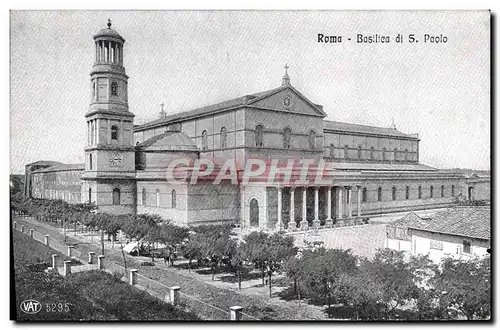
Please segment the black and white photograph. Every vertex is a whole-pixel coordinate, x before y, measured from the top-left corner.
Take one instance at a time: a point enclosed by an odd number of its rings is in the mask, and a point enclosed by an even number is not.
[[[333,322],[405,321],[492,322],[491,230],[492,68],[492,11],[486,10],[11,10],[9,26],[9,195],[10,319],[18,324],[48,321],[95,321],[230,322],[314,321]]]

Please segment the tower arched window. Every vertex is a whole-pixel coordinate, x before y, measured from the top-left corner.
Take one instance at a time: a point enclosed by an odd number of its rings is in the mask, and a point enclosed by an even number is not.
[[[374,147],[371,147],[370,152],[370,159],[371,159],[373,160],[375,156],[375,151]]]
[[[316,132],[313,130],[312,129],[309,133],[309,148],[310,150],[314,150],[315,149],[316,141]]]
[[[347,158],[345,159],[349,158],[348,149],[349,149],[348,145],[345,145],[344,148],[344,158]]]
[[[288,149],[291,147],[291,128],[289,127],[285,127],[283,137],[283,148]]]
[[[451,193],[452,197],[455,197],[455,187],[453,184],[451,187]]]
[[[406,192],[405,196],[408,201],[410,194],[410,190],[409,186],[406,186]]]
[[[142,205],[147,205],[147,195],[146,190],[144,187],[142,190]]]
[[[92,97],[95,98],[96,96],[96,85],[95,80],[92,84]]]
[[[120,189],[116,188],[114,189],[113,190],[113,194],[112,192],[113,196],[112,196],[113,198],[113,205],[120,205]]]
[[[362,202],[367,202],[367,189],[365,186],[362,190]]]
[[[171,206],[172,208],[176,208],[176,190],[172,190],[171,195]]]
[[[396,148],[394,148],[394,156],[393,157],[395,158],[393,158],[396,162],[398,159],[398,149]]]
[[[225,126],[224,125],[221,129],[220,134],[220,148],[227,148],[227,130]]]
[[[382,151],[382,160],[386,160],[386,148],[383,148]]]
[[[114,140],[118,140],[118,127],[114,125],[111,128],[111,139]]]
[[[156,207],[160,207],[160,192],[158,188],[156,191]]]
[[[444,185],[441,185],[441,197],[445,197],[444,194]]]
[[[420,185],[418,188],[418,198],[421,199],[422,197],[422,188]]]
[[[358,146],[358,159],[361,159],[362,157],[362,147],[360,146]]]
[[[116,82],[112,82],[111,85],[111,95],[113,96],[117,96],[118,94],[118,84]]]
[[[430,198],[433,198],[434,196],[434,188],[431,184],[430,189]]]
[[[93,189],[89,188],[88,193],[88,200],[89,204],[92,203],[92,190]]]
[[[264,145],[263,142],[263,126],[259,124],[255,128],[255,144],[257,147],[261,147]]]
[[[334,144],[330,144],[330,158],[335,158],[335,148]]]
[[[392,187],[392,200],[396,200],[397,195],[396,197],[397,190],[396,187]]]
[[[405,149],[404,158],[405,161],[408,161],[408,149]]]
[[[377,190],[377,195],[378,201],[382,201],[382,189],[380,186]]]
[[[202,150],[207,150],[208,148],[208,134],[206,130],[203,130],[202,135]]]
[[[89,170],[92,170],[93,168],[93,163],[92,154],[89,154]]]

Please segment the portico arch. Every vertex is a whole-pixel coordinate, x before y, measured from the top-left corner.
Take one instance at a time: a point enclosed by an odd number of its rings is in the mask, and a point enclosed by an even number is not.
[[[259,227],[259,208],[258,201],[256,198],[252,198],[250,201],[249,207],[250,209],[250,226],[253,227]]]

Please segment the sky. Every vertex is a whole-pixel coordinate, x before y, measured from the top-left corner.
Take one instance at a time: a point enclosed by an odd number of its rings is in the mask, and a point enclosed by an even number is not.
[[[90,71],[94,60],[93,35],[99,30],[106,27],[107,19],[111,18],[113,26],[125,39],[124,62],[129,80],[129,108],[136,116],[136,124],[157,118],[162,101],[168,114],[175,113],[280,86],[284,63],[289,65],[291,84],[315,103],[323,105],[329,120],[387,127],[394,121],[398,130],[407,133],[420,133],[420,163],[442,168],[490,169],[490,47],[489,12],[452,12],[306,11],[12,11],[10,31],[10,125],[11,173],[23,173],[25,164],[39,160],[53,160],[68,163],[84,163],[85,115],[90,103]],[[391,36],[391,44],[359,44],[355,42],[357,34]],[[343,43],[326,44],[317,42],[318,33],[343,36]],[[423,36],[427,34],[447,36],[447,43],[424,43]],[[394,43],[396,34],[403,34],[406,38],[404,43]],[[408,43],[408,34],[415,34],[420,43]]]

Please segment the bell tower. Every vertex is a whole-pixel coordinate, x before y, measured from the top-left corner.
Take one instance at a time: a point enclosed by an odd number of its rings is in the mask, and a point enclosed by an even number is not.
[[[86,116],[87,139],[85,149],[85,170],[83,175],[82,196],[82,202],[95,203],[101,211],[117,214],[130,213],[134,211],[135,183],[135,156],[133,142],[133,122],[134,114],[128,110],[128,77],[125,72],[123,51],[125,41],[123,37],[110,27],[112,21],[108,20],[107,27],[94,35],[95,59],[90,75],[90,106]]]

